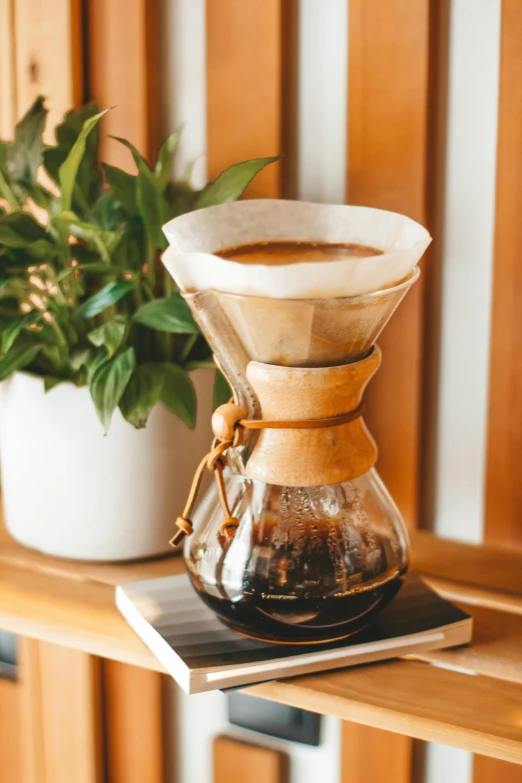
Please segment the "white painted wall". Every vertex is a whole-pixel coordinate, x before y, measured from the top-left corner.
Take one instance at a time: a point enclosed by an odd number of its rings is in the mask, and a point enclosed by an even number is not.
[[[298,45],[298,197],[303,200],[329,203],[344,203],[346,190],[347,114],[348,22],[348,0],[300,0],[299,6]]]
[[[452,0],[450,23],[449,104],[447,131],[447,153],[443,248],[441,358],[440,362],[435,522],[436,533],[473,542],[481,541],[483,528],[485,455],[487,423],[490,324],[496,157],[500,30],[500,0]]]

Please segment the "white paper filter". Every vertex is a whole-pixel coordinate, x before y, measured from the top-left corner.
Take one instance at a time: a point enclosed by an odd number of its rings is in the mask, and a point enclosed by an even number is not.
[[[359,295],[385,289],[405,278],[414,268],[431,241],[429,233],[420,224],[400,214],[371,208],[342,205],[327,205],[285,200],[265,199],[241,201],[207,208],[177,217],[163,227],[170,246],[163,255],[163,262],[181,290],[186,293],[213,289],[234,294],[294,299],[342,297]],[[219,258],[215,253],[225,248],[257,242],[285,240],[334,243],[353,243],[374,247],[383,251],[383,255],[315,263],[309,262],[286,265],[247,265]]]

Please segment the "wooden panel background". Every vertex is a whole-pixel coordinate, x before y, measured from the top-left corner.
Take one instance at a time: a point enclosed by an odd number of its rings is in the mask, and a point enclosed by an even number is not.
[[[213,745],[214,783],[258,783],[288,783],[288,759],[285,753],[266,747],[262,747],[223,736],[215,739]]]
[[[522,456],[522,364],[519,358],[522,350],[522,310],[519,303],[522,292],[522,225],[520,217],[522,209],[522,5],[518,0],[502,0],[500,75],[497,153],[497,176],[492,318],[486,489],[485,540],[522,549],[522,485],[518,471]],[[474,783],[522,783],[522,766],[477,756],[474,765]]]
[[[283,44],[288,42],[286,24],[293,24],[289,9],[294,0],[249,0],[248,4],[242,0],[215,0],[207,5],[207,111],[208,175],[211,180],[223,169],[236,162],[250,158],[278,155],[282,150],[283,132],[283,58]],[[281,196],[281,163],[269,167],[258,176],[248,189],[248,196],[256,198]]]

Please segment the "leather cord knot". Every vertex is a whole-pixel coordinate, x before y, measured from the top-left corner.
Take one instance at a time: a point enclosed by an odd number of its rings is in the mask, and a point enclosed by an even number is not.
[[[223,458],[229,448],[241,445],[245,429],[314,429],[340,426],[355,420],[363,415],[364,403],[360,404],[356,409],[333,417],[318,419],[296,420],[267,420],[247,419],[244,410],[234,403],[230,402],[218,407],[212,417],[212,426],[215,437],[210,450],[201,461],[196,471],[182,515],[177,518],[175,524],[177,529],[169,544],[174,547],[178,546],[184,539],[193,532],[193,525],[190,517],[205,469],[213,472],[225,518],[219,527],[218,538],[222,546],[233,539],[239,523],[232,515],[228,502],[223,474],[224,464]]]

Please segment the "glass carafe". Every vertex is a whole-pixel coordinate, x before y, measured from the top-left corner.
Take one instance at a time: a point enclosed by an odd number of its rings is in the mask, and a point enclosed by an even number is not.
[[[302,483],[280,481],[277,470],[270,481],[258,479],[271,465],[260,465],[255,453],[260,433],[250,430],[241,446],[227,450],[224,478],[229,508],[238,525],[232,534],[223,528],[223,513],[214,484],[199,501],[192,516],[195,532],[186,540],[185,551],[189,574],[196,591],[224,622],[247,635],[273,642],[308,643],[341,638],[359,629],[397,593],[407,568],[408,556],[407,534],[401,515],[374,467],[376,447],[361,418],[350,425],[354,434],[338,462],[343,465],[369,465],[362,473],[352,469],[349,479],[321,484],[321,464],[314,466],[313,448],[305,461],[310,469]],[[374,341],[419,273],[417,267],[404,281],[383,291],[355,297],[293,300],[234,295],[212,290],[184,295],[234,391],[234,399],[249,418],[261,418],[264,409],[252,380],[252,368],[305,368],[304,373],[325,373],[369,362],[373,365],[354,402],[379,364]],[[294,432],[289,430],[279,441],[282,450]],[[359,441],[368,452],[361,461]],[[310,400],[310,415],[314,412],[314,399]],[[328,437],[328,433],[320,431],[316,438]]]

